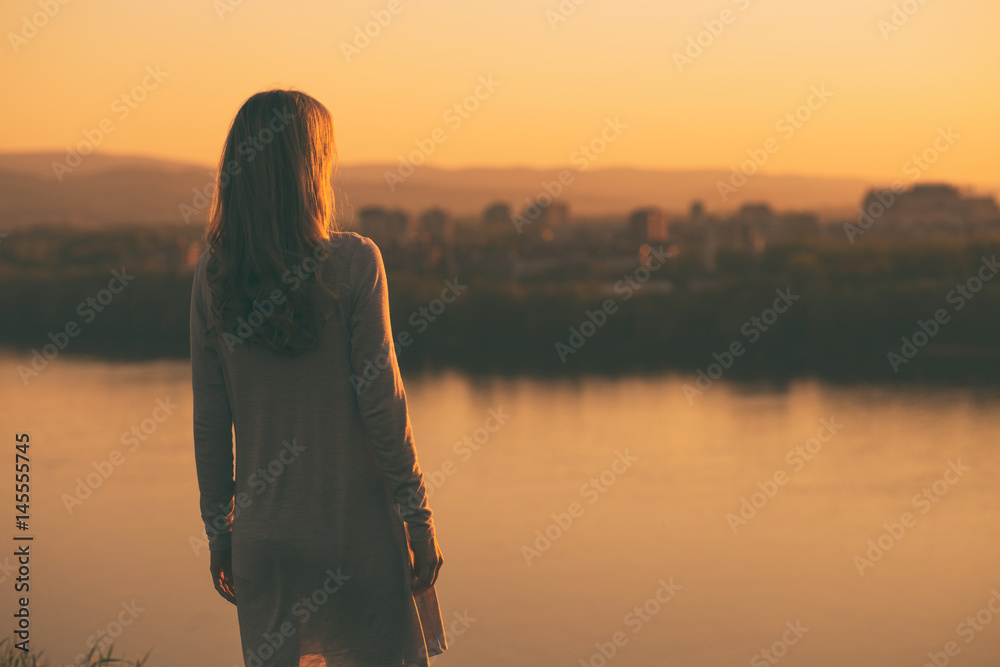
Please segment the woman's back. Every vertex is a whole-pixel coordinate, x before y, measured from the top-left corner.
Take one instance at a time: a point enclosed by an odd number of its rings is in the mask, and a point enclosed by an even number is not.
[[[213,549],[230,547],[243,649],[248,664],[297,665],[299,656],[313,653],[354,665],[419,665],[446,648],[434,588],[413,596],[407,540],[433,537],[433,525],[416,456],[404,392],[391,342],[384,268],[379,251],[372,241],[353,233],[336,232],[320,243],[325,252],[293,269],[279,288],[257,299],[262,313],[307,285],[309,273],[316,270],[337,290],[339,304],[317,289],[317,297],[334,312],[324,323],[317,348],[292,358],[248,343],[250,332],[262,319],[244,318],[231,334],[203,337],[212,297],[205,275],[208,251],[198,260],[192,297],[192,355],[195,396],[195,440],[203,516]],[[235,430],[235,483],[232,474],[230,422]]]

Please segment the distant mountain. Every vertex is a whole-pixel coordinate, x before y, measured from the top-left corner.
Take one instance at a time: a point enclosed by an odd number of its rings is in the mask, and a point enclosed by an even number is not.
[[[58,177],[52,163],[65,161],[65,154],[34,153],[0,154],[0,230],[38,223],[73,223],[86,226],[131,223],[183,222],[186,214],[192,223],[203,223],[213,181],[213,166],[181,163],[140,156],[86,155],[75,169]],[[761,175],[750,177],[747,184],[723,202],[718,192],[718,181],[728,181],[728,171],[680,171],[616,168],[578,170],[568,166],[571,178],[559,198],[568,203],[572,215],[581,217],[620,216],[639,206],[656,205],[673,212],[686,211],[692,200],[702,199],[708,212],[730,211],[749,201],[767,201],[778,210],[811,210],[827,215],[853,215],[870,183],[863,180]],[[487,204],[503,199],[519,212],[527,198],[546,192],[544,184],[558,181],[559,169],[509,168],[442,169],[423,165],[391,190],[385,174],[398,174],[396,165],[341,165],[336,175],[341,219],[349,219],[358,208],[368,205],[399,207],[414,212],[437,205],[457,216],[478,215]]]
[[[0,154],[0,227],[8,229],[38,223],[68,223],[86,226],[97,226],[130,223],[184,222],[178,210],[179,203],[192,202],[194,187],[204,187],[212,182],[212,168],[142,157],[95,155],[85,156],[79,165],[69,173],[63,173],[61,183],[51,165],[65,160],[65,154]]]

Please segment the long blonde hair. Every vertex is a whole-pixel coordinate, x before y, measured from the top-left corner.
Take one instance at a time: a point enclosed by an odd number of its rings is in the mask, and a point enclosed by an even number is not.
[[[336,292],[321,279],[325,263],[316,257],[329,257],[323,244],[336,229],[332,177],[337,160],[332,117],[327,108],[312,97],[296,90],[268,90],[249,97],[239,110],[231,123],[219,164],[218,176],[205,236],[210,254],[205,271],[212,295],[208,324],[209,333],[223,335],[228,340],[264,347],[276,353],[293,356],[318,346],[326,314],[319,314],[317,284],[338,303]]]

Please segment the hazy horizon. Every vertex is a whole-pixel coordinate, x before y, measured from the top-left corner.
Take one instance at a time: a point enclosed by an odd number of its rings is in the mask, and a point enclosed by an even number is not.
[[[562,167],[452,167],[422,166],[402,182],[388,182],[386,175],[397,173],[390,164],[347,164],[340,162],[335,180],[343,205],[355,208],[372,205],[415,210],[438,206],[457,216],[479,215],[485,207],[496,201],[506,201],[518,210],[566,170],[571,181],[560,195],[575,218],[621,217],[642,206],[657,206],[671,213],[685,213],[695,199],[701,201],[708,213],[727,214],[748,203],[766,202],[778,211],[811,211],[826,219],[853,218],[867,190],[890,185],[861,179],[784,175],[758,174],[724,200],[719,195],[720,183],[726,182],[729,173],[721,170],[674,170],[633,167],[597,166],[584,170]],[[82,158],[74,168],[63,172],[59,154],[0,152],[0,171],[6,175],[0,186],[3,204],[0,213],[11,228],[39,222],[81,221],[94,224],[165,221],[189,222],[180,207],[196,205],[194,188],[210,198],[217,169],[211,165],[165,160],[147,155],[118,155],[102,151]],[[962,183],[952,183],[973,194],[995,196],[997,189]],[[146,193],[140,201],[131,196],[138,186]]]
[[[445,172],[488,171],[520,171],[549,172],[572,168],[569,163],[544,165],[522,164],[507,164],[497,165],[472,163],[452,165],[424,165],[420,168]],[[188,161],[150,153],[131,152],[95,151],[87,159],[99,158],[119,160],[136,160],[152,162],[167,166],[202,168],[214,171],[218,168],[217,160],[212,162]],[[887,185],[893,180],[902,180],[897,177],[881,180],[857,174],[818,174],[792,171],[786,172],[760,170],[757,175],[770,178],[794,178],[836,181],[855,181],[867,183],[874,188]],[[674,167],[655,167],[625,164],[596,165],[589,170],[595,172],[626,171],[679,174],[709,174],[728,173],[729,169],[721,166],[692,168]],[[926,178],[913,182],[919,185],[945,183],[964,189],[970,188],[984,195],[1000,195],[1000,182],[951,180],[946,178]],[[0,150],[0,170],[4,169],[2,158],[43,158],[57,161],[66,154],[53,149],[35,150]],[[396,167],[398,163],[384,161],[340,162],[337,169],[364,168],[390,169]]]

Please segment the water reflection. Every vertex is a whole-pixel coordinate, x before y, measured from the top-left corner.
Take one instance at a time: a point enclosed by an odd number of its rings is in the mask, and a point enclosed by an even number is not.
[[[683,395],[684,376],[567,379],[479,378],[442,374],[405,377],[421,464],[433,483],[432,502],[446,563],[437,587],[453,644],[437,665],[664,665],[782,664],[793,665],[922,665],[950,648],[955,665],[987,667],[1000,652],[1000,625],[980,610],[1000,607],[1000,544],[996,487],[1000,396],[985,391],[831,386],[805,381],[782,388],[718,383],[691,405]],[[10,372],[4,384],[4,420],[9,433],[26,430],[32,435],[35,553],[32,588],[34,641],[55,660],[72,661],[99,632],[120,632],[117,645],[133,653],[153,647],[151,665],[241,665],[235,610],[212,591],[199,518],[191,433],[190,377],[183,361],[123,365],[60,357],[25,388]],[[139,609],[126,627],[117,620],[123,608]],[[6,355],[3,366],[13,369],[19,359]],[[12,595],[5,595],[3,613],[12,608]],[[871,561],[859,573],[857,557]],[[10,586],[10,557],[3,585]]]

